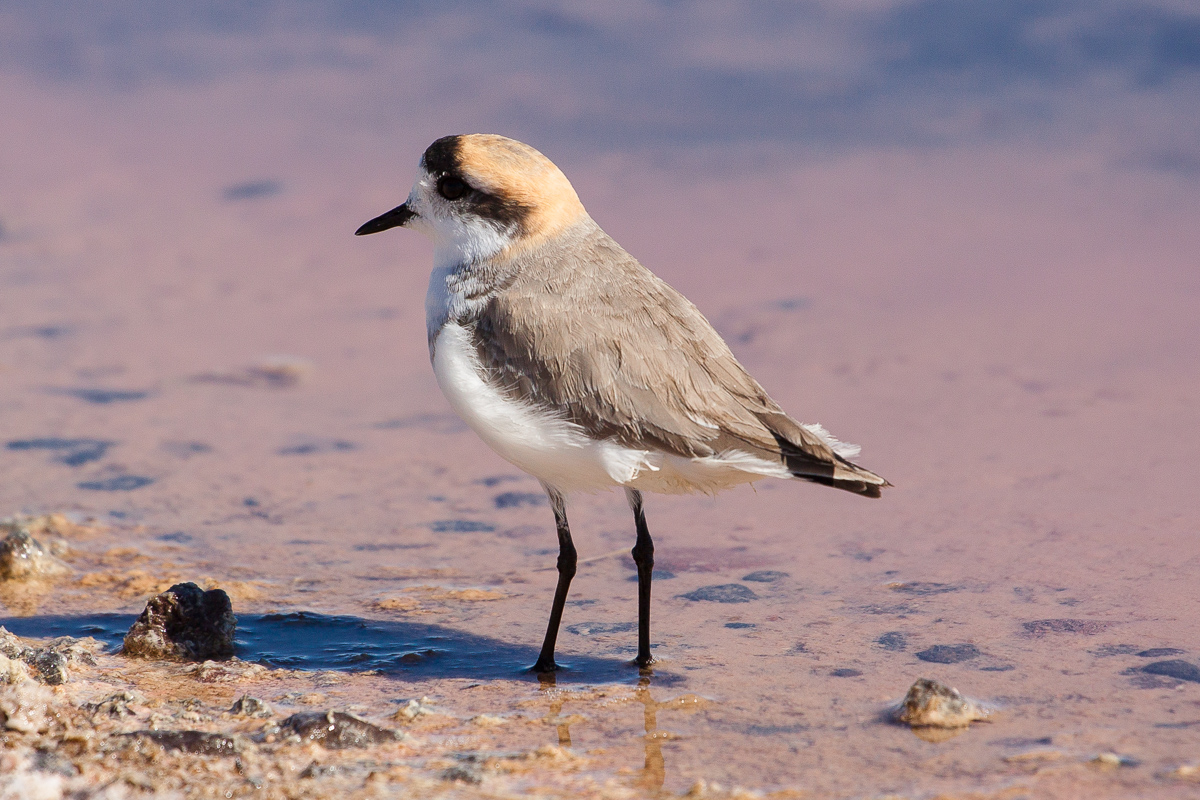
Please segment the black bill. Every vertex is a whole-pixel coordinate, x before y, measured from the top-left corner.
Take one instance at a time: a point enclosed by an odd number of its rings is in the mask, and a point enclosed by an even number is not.
[[[366,235],[380,232],[395,227],[404,226],[407,221],[416,215],[405,203],[365,223],[356,230],[355,235]]]

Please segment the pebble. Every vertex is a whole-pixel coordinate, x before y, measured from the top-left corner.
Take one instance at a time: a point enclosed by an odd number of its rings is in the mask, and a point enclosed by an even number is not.
[[[914,683],[895,712],[895,720],[915,727],[958,728],[968,726],[971,722],[987,719],[990,714],[989,710],[961,695],[958,690],[930,679],[921,678]]]
[[[100,645],[95,639],[74,639],[70,637],[62,637],[50,641],[41,647],[27,647],[4,628],[0,626],[0,654],[8,661],[21,661],[27,668],[25,674],[41,683],[49,685],[62,685],[70,679],[69,666],[73,663],[96,664],[92,654]],[[12,683],[20,682],[12,677],[16,675],[10,665],[0,665],[0,682]]]
[[[431,707],[432,701],[429,697],[423,697],[419,700],[415,699],[409,699],[406,705],[403,706],[392,715],[391,719],[398,721],[410,722],[421,716],[430,715],[436,713]]]
[[[87,703],[82,706],[83,710],[90,713],[94,717],[98,716],[118,719],[135,715],[135,711],[129,706],[134,705],[145,706],[148,702],[147,698],[139,692],[133,691],[125,691],[112,694],[94,703]]]
[[[1110,768],[1115,768],[1125,766],[1136,766],[1139,764],[1138,760],[1131,757],[1112,752],[1103,752],[1093,758],[1092,762],[1100,766]]]
[[[7,530],[8,534],[0,543],[0,581],[9,580],[26,580],[38,578],[49,578],[64,575],[70,572],[70,568],[52,555],[26,529],[15,524],[0,525],[0,534]]]
[[[242,695],[233,704],[230,709],[230,713],[235,715],[253,717],[271,717],[274,713],[270,706],[265,702],[258,698],[247,695]]]
[[[129,656],[159,659],[203,660],[228,658],[233,655],[236,622],[228,595],[222,589],[205,591],[192,582],[175,585],[150,600],[125,637],[123,653]]]

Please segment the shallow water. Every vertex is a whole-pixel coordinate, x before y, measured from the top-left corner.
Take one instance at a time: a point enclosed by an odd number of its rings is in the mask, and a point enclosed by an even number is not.
[[[427,366],[422,299],[431,254],[425,241],[404,231],[354,240],[353,229],[405,197],[419,153],[436,136],[465,129],[502,131],[534,143],[564,168],[594,217],[628,249],[693,300],[785,409],[865,447],[861,462],[897,485],[876,503],[807,485],[761,483],[714,498],[649,498],[648,519],[656,540],[655,675],[637,689],[631,519],[620,495],[573,498],[570,514],[582,562],[560,636],[561,686],[620,685],[649,699],[636,707],[581,703],[566,739],[599,773],[636,786],[652,760],[667,790],[685,792],[697,779],[769,791],[799,788],[823,796],[1026,791],[1039,796],[1145,796],[1185,791],[1173,771],[1197,758],[1200,683],[1145,668],[1171,659],[1200,664],[1200,521],[1192,485],[1200,444],[1200,269],[1197,18],[1184,8],[1134,3],[1035,11],[1022,4],[820,4],[792,13],[713,4],[691,16],[669,5],[374,8],[362,15],[316,2],[302,18],[270,6],[242,17],[113,7],[98,18],[9,5],[0,80],[6,127],[0,181],[0,513],[66,511],[108,527],[70,541],[75,577],[53,590],[8,596],[2,624],[23,636],[92,635],[114,644],[150,594],[179,579],[225,586],[240,618],[240,659],[344,675],[339,702],[368,704],[428,694],[464,718],[545,701],[547,689],[521,670],[535,660],[555,579],[553,522],[536,483],[495,457],[449,413]],[[995,720],[938,743],[879,720],[885,708],[925,675],[999,708]],[[667,701],[688,693],[708,704],[684,713]],[[1105,751],[1132,759],[1114,770],[1091,760]]]

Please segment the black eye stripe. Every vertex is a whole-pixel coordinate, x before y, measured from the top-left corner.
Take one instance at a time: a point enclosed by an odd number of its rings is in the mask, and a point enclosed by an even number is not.
[[[439,194],[444,198],[451,201],[460,199],[471,192],[471,187],[458,177],[453,175],[445,175],[438,180],[436,188]]]

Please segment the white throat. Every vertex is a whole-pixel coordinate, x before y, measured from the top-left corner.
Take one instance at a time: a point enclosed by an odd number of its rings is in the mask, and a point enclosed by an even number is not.
[[[422,186],[419,181],[408,201],[420,210],[410,226],[428,236],[434,245],[434,261],[426,298],[427,333],[431,354],[437,333],[446,322],[470,313],[487,301],[487,286],[479,271],[473,269],[477,265],[484,265],[496,258],[512,242],[513,232],[500,229],[494,224],[470,215],[451,216],[434,213],[429,209],[429,201],[421,195]]]

